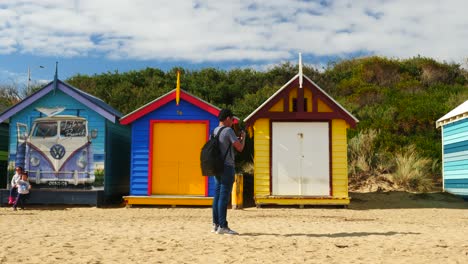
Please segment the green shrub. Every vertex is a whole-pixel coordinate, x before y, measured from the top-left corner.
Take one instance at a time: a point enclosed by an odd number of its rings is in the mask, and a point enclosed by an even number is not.
[[[93,185],[96,186],[103,186],[104,184],[104,178],[105,172],[104,174],[104,169],[96,169],[94,173],[95,175],[95,181]]]
[[[410,146],[397,153],[395,156],[395,171],[391,175],[391,180],[399,187],[407,191],[414,191],[423,192],[431,190],[433,187],[433,180],[428,176],[433,164],[431,159],[426,158],[419,155],[414,145],[410,145]]]

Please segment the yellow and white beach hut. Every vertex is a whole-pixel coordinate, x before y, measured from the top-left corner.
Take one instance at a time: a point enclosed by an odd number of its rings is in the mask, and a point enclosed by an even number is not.
[[[254,199],[257,207],[267,204],[290,205],[348,205],[350,201],[348,194],[347,153],[347,129],[356,126],[358,120],[310,79],[303,74],[300,66],[299,74],[295,76],[253,112],[244,121],[254,139]]]

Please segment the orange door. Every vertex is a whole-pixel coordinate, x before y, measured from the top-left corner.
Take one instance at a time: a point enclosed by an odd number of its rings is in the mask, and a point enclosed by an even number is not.
[[[152,194],[185,195],[205,195],[205,178],[201,175],[200,162],[200,152],[203,145],[206,141],[207,124],[203,123],[161,122],[157,122],[153,124],[152,135],[153,140],[152,151]]]

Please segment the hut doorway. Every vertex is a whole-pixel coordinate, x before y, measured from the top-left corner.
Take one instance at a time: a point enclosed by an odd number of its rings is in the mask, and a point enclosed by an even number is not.
[[[160,121],[151,123],[152,129],[152,142],[150,148],[151,152],[152,194],[179,195],[205,195],[205,177],[202,177],[200,166],[200,151],[203,145],[206,141],[207,129],[207,124],[204,122],[168,122]]]
[[[330,156],[329,133],[329,122],[272,122],[272,195],[326,196],[330,195]]]

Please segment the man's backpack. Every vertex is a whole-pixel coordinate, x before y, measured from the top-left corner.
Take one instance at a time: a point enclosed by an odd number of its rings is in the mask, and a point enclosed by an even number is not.
[[[221,153],[219,141],[219,137],[221,134],[222,130],[227,127],[221,127],[216,135],[212,134],[210,138],[204,145],[201,150],[200,158],[201,164],[202,175],[207,176],[214,176],[222,174],[224,170],[224,162],[230,148],[230,145],[223,157]]]

